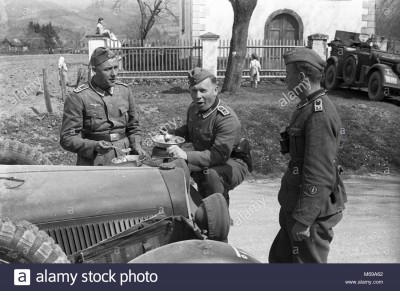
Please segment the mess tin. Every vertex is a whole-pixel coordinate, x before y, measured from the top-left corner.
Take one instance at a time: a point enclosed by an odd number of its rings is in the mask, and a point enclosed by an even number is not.
[[[185,139],[181,137],[177,136],[169,135],[169,139],[168,137],[166,140],[165,135],[158,134],[160,135],[153,136],[151,137],[156,147],[163,148],[167,148],[174,145],[182,146],[182,145],[185,141]]]

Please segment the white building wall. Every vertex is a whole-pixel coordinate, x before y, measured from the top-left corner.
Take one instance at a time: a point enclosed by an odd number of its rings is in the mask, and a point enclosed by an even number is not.
[[[264,37],[266,20],[271,13],[281,9],[290,9],[296,12],[302,19],[304,26],[304,32],[303,37],[305,41],[309,35],[317,33],[328,34],[331,40],[334,36],[336,30],[340,30],[358,32],[364,32],[373,33],[374,29],[373,24],[366,22],[371,18],[365,17],[374,13],[374,4],[375,0],[259,0],[253,14],[249,29],[249,38],[256,39],[263,39]],[[233,21],[233,10],[231,4],[228,0],[193,0],[193,38],[206,32],[212,32],[221,36],[221,39],[230,39]]]

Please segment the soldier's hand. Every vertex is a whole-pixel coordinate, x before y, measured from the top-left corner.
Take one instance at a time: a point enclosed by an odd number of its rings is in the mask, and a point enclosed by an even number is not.
[[[169,133],[168,129],[164,126],[159,128],[159,133],[163,135],[169,134]]]
[[[149,157],[149,156],[146,151],[139,146],[135,147],[134,148],[134,152],[135,152],[141,157]]]
[[[301,241],[310,237],[310,228],[307,226],[297,221],[296,221],[292,229],[292,234],[294,241]]]
[[[105,154],[109,152],[112,148],[112,144],[106,141],[98,141],[95,146],[95,151],[100,154]]]
[[[186,160],[187,160],[187,153],[178,146],[176,145],[174,145],[167,148],[168,155],[169,154],[174,158],[178,159],[179,158]]]

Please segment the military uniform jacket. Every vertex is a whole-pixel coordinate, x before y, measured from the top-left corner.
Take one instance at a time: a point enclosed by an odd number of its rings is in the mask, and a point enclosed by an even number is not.
[[[100,89],[93,83],[82,85],[73,91],[68,97],[64,105],[64,110],[62,127],[60,135],[60,141],[61,145],[64,149],[78,154],[78,163],[79,161],[79,156],[88,161],[95,159],[97,154],[94,149],[97,141],[84,138],[86,134],[100,134],[123,133],[129,138],[129,143],[133,145],[141,143],[141,134],[135,102],[132,92],[125,83],[116,82],[115,86],[111,87],[109,91]]]
[[[309,226],[318,218],[335,214],[342,211],[347,200],[345,190],[340,175],[339,168],[337,164],[337,155],[340,143],[341,123],[339,116],[333,104],[323,90],[318,90],[300,103],[293,115],[287,130],[290,141],[290,158],[289,166],[283,178],[278,198],[283,210],[290,212],[297,221]]]
[[[188,142],[192,142],[195,151],[189,151],[187,154],[189,164],[203,168],[225,165],[229,158],[234,147],[239,143],[240,139],[241,124],[235,112],[217,97],[215,102],[211,108],[205,112],[199,112],[195,103],[191,104],[188,110],[187,117],[187,124],[180,128],[176,129],[174,133],[179,136],[184,137]]]

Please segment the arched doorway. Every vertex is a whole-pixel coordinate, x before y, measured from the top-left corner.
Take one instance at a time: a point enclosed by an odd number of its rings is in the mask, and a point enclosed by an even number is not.
[[[293,41],[293,40],[303,42],[303,33],[304,29],[302,20],[298,14],[292,10],[288,9],[283,9],[273,12],[268,18],[265,25],[265,39],[270,40],[278,41],[289,40]]]
[[[278,45],[278,47],[272,48],[265,50],[263,56],[265,60],[263,66],[267,68],[277,70],[283,72],[285,67],[283,57],[284,54],[287,50],[287,48],[281,46],[290,45],[303,45],[303,36],[304,26],[301,18],[295,11],[288,9],[282,9],[276,11],[270,15],[266,21],[264,34],[265,38],[265,44],[270,45]]]

